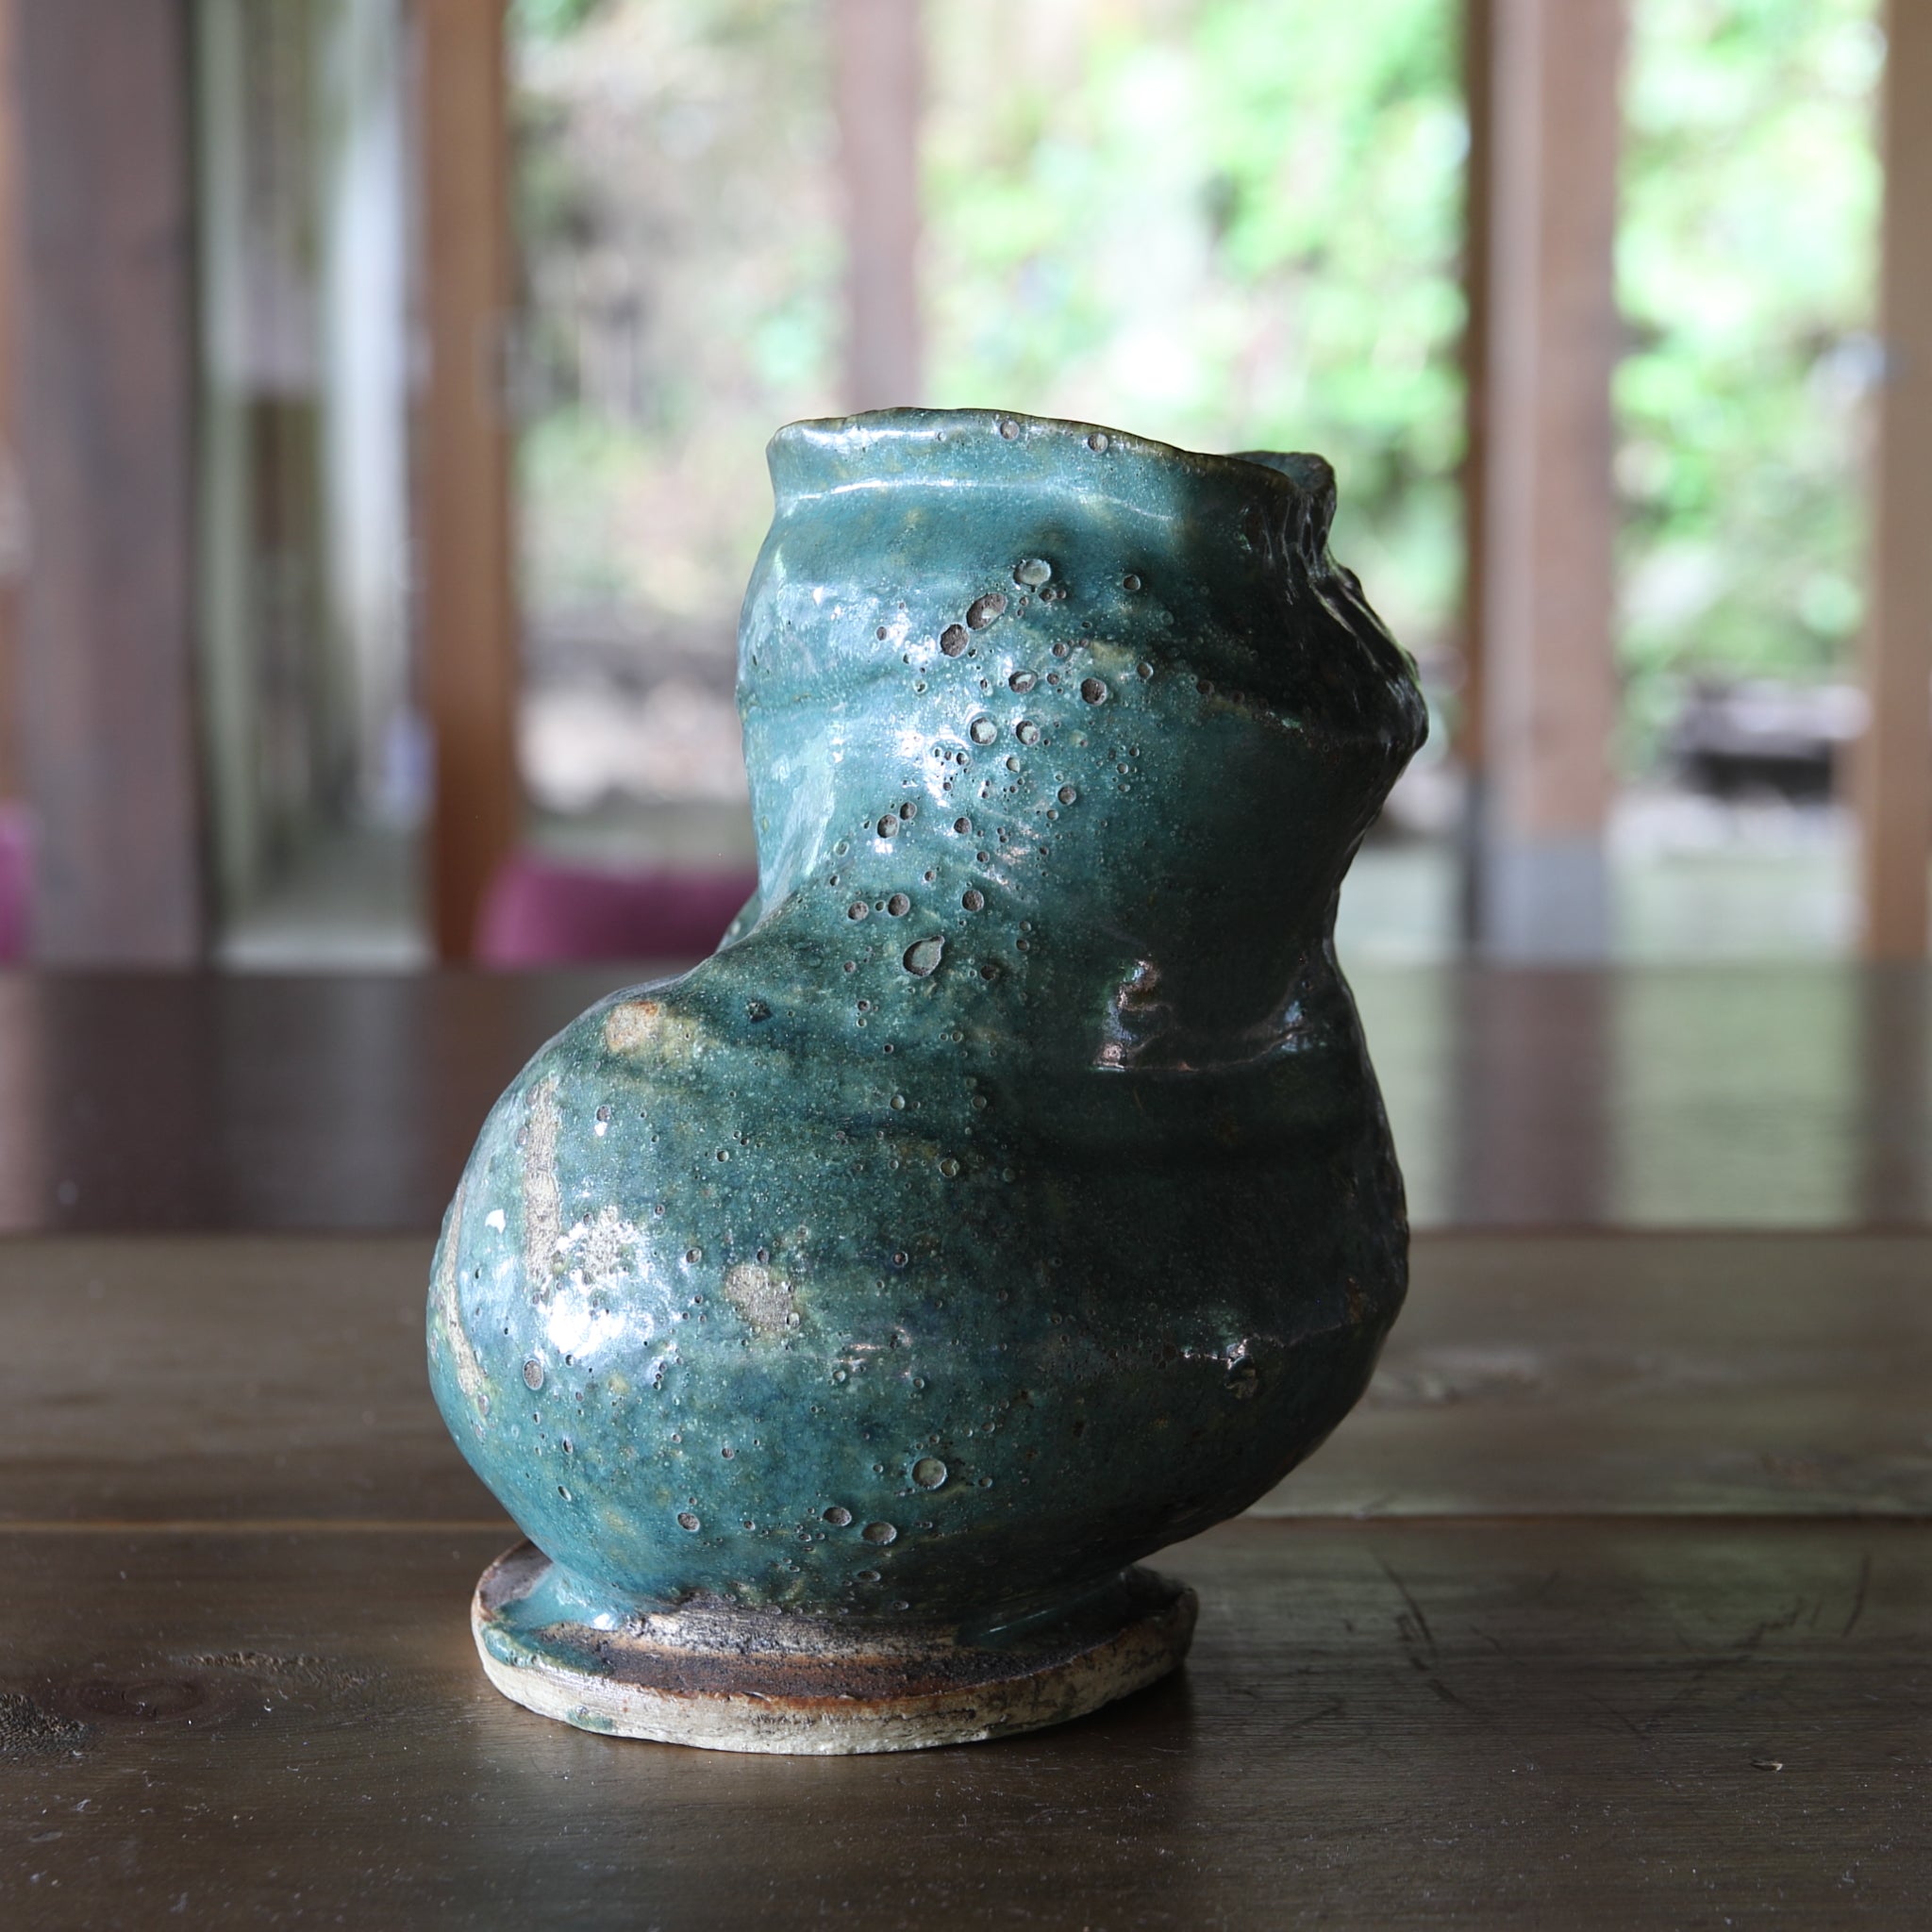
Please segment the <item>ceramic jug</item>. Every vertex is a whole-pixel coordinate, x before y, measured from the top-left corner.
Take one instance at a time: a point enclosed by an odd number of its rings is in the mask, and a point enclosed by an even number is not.
[[[984,1737],[1074,1716],[1171,1670],[1187,1649],[1194,1600],[1136,1561],[1248,1506],[1320,1442],[1359,1396],[1407,1286],[1404,1196],[1359,1023],[1332,946],[1337,893],[1355,850],[1425,728],[1414,671],[1326,549],[1334,481],[1313,456],[1201,456],[1093,425],[978,411],[896,410],[783,428],[769,450],[776,512],[742,607],[739,683],[761,885],[719,952],[682,977],[622,991],[541,1050],[490,1114],[444,1224],[428,1305],[432,1385],[457,1442],[530,1540],[485,1574],[472,1614],[485,1670],[512,1699],[590,1729],[760,1751],[880,1751]]]

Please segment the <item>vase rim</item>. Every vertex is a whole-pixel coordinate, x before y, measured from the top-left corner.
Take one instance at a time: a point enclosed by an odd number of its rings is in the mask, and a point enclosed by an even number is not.
[[[987,408],[893,408],[834,417],[804,419],[784,425],[772,436],[766,453],[779,504],[886,481],[1011,484],[1031,478],[1061,480],[1070,462],[1104,460],[1107,468],[1094,479],[1096,494],[1112,494],[1156,479],[1232,485],[1246,492],[1273,491],[1297,500],[1334,491],[1333,472],[1323,458],[1307,454],[1199,452],[1096,423]],[[976,475],[963,475],[957,456],[977,447],[1002,458]],[[917,461],[926,454],[945,460]]]

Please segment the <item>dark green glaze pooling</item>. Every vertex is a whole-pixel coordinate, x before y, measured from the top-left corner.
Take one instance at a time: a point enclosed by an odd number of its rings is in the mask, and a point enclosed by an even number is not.
[[[1355,1009],[1331,947],[1336,894],[1356,845],[1425,728],[1412,669],[1325,549],[1334,485],[1319,458],[1197,456],[1093,426],[976,412],[898,411],[786,427],[770,447],[777,511],[743,607],[739,682],[761,860],[759,896],[718,955],[684,977],[605,1001],[541,1050],[490,1115],[443,1229],[428,1321],[433,1388],[458,1444],[531,1539],[558,1563],[551,1609],[580,1621],[692,1600],[993,1624],[1065,1598],[1254,1501],[1323,1439],[1358,1396],[1405,1291],[1407,1230],[1400,1182]]]

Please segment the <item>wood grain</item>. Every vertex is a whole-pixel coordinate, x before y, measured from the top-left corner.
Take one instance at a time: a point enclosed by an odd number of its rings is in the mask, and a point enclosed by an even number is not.
[[[0,976],[0,1224],[7,1227],[435,1229],[487,1109],[532,1051],[596,997],[640,975],[638,969],[524,977],[457,974],[367,977]]]
[[[1259,1507],[1266,1513],[1325,1517],[1696,1513],[1711,1516],[1862,1514],[1932,1519],[1932,1446],[1924,1407],[1932,1378],[1932,1238],[1754,1236],[1442,1237],[1417,1242],[1412,1294],[1366,1400],[1323,1450]],[[430,1245],[424,1239],[73,1238],[0,1242],[0,1306],[8,1310],[8,1347],[0,1361],[0,1520],[54,1523],[502,1522],[499,1510],[452,1446],[425,1391],[422,1333]]]
[[[1931,978],[1924,969],[1792,966],[1608,972],[1381,967],[1353,974],[1420,1226],[1550,1228],[1747,1226],[1914,1228],[1932,1224]],[[0,974],[0,1230],[434,1230],[487,1108],[534,1049],[593,1000],[654,970],[624,964],[532,975],[249,976]]]
[[[1725,1234],[1681,1236],[1436,1236],[1416,1241],[1411,1294],[1364,1402],[1326,1446],[1259,1507],[1264,1511],[1378,1515],[1683,1513],[1795,1515],[1891,1514],[1932,1519],[1932,1438],[1925,1435],[1925,1390],[1932,1387],[1932,1243],[1923,1238]]]
[[[1166,1564],[1202,1592],[1204,1620],[1185,1674],[1074,1726],[1001,1743],[891,1759],[749,1759],[596,1738],[528,1715],[484,1686],[463,1621],[470,1583],[498,1545],[491,1534],[14,1535],[0,1539],[0,1893],[13,1924],[36,1927],[348,1924],[716,1927],[1280,1927],[1918,1925],[1932,1874],[1927,1833],[1932,1548],[1918,1529],[1876,1524],[1322,1524],[1244,1522],[1170,1553]]]

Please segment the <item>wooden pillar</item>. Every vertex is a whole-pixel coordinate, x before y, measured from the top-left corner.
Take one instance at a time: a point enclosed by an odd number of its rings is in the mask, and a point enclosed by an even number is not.
[[[24,592],[19,671],[23,766],[38,830],[35,953],[60,965],[180,965],[201,957],[205,916],[198,753],[193,703],[194,307],[189,102],[190,0],[62,0],[18,8],[12,92],[20,125],[22,227],[21,458],[31,551]]]
[[[1476,841],[1481,946],[1493,957],[1526,961],[1597,958],[1608,945],[1607,891],[1603,836],[1611,791],[1610,745],[1615,718],[1610,380],[1619,341],[1613,270],[1625,0],[1490,0],[1484,125],[1475,143],[1485,161],[1486,299],[1479,310],[1481,424],[1474,607],[1480,612],[1482,820]]]
[[[14,15],[17,0],[0,0],[0,808],[18,796],[22,788],[18,722],[18,575],[24,561],[17,440],[17,314],[20,298],[19,258],[22,242],[18,200],[18,100]]]
[[[435,773],[429,843],[429,873],[436,942],[445,960],[470,957],[480,902],[492,873],[515,841],[521,809],[515,747],[519,627],[512,573],[511,449],[504,364],[513,281],[508,185],[510,161],[503,0],[416,0],[421,187],[421,303],[427,364],[419,404],[415,454],[425,697],[434,746]]]
[[[1464,391],[1464,450],[1458,479],[1463,523],[1463,575],[1459,627],[1459,701],[1452,750],[1463,774],[1465,790],[1461,832],[1459,915],[1460,938],[1466,948],[1479,944],[1483,929],[1481,842],[1487,794],[1483,737],[1485,694],[1484,608],[1485,464],[1488,396],[1489,291],[1492,131],[1491,81],[1494,0],[1462,0],[1462,67],[1468,132],[1463,186],[1461,278],[1465,313],[1460,356]]]
[[[918,169],[922,79],[920,0],[833,0],[835,90],[847,255],[846,396],[852,410],[913,405],[922,400],[922,344],[917,279],[920,196]]]
[[[1886,187],[1881,230],[1880,333],[1887,352],[1876,423],[1873,553],[1864,667],[1872,718],[1856,765],[1856,795],[1860,829],[1864,952],[1874,959],[1921,958],[1927,945],[1928,862],[1932,862],[1932,8],[1922,0],[1888,0],[1882,146]]]

